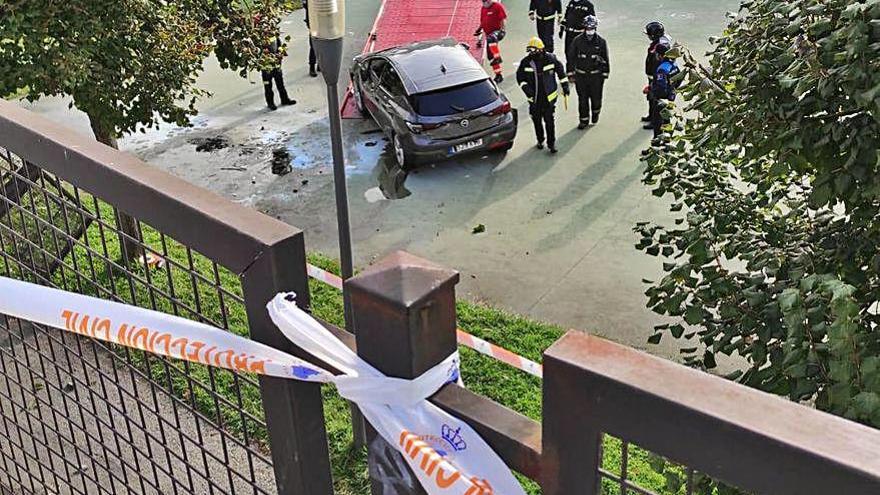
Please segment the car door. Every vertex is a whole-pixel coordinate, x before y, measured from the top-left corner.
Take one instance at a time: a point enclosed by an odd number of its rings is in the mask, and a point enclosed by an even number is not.
[[[392,129],[403,129],[404,116],[407,112],[407,97],[405,87],[395,68],[390,63],[384,71],[380,83],[380,89],[378,99],[381,107],[380,111],[384,113],[384,120],[387,126]]]
[[[378,99],[380,95],[380,83],[382,75],[389,65],[386,59],[376,57],[364,61],[359,76],[362,90],[361,94],[364,105],[366,109],[381,126],[382,114]]]

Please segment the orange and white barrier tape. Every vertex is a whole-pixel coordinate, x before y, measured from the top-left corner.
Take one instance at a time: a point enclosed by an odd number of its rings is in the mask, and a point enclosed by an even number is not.
[[[543,366],[537,363],[496,345],[474,336],[458,328],[457,333],[458,343],[475,351],[495,359],[539,378],[543,378]],[[309,276],[314,279],[322,282],[343,291],[343,283],[342,278],[308,263],[307,268]]]
[[[290,341],[311,355],[337,369],[341,374],[335,375],[306,361],[267,346],[210,326],[171,315],[0,277],[0,313],[77,334],[156,354],[239,371],[313,382],[334,384],[342,397],[357,404],[364,416],[386,442],[399,452],[427,493],[431,495],[526,495],[509,468],[468,424],[447,413],[427,400],[445,385],[460,380],[459,356],[457,352],[414,380],[388,377],[363,360],[317,321],[296,306],[294,294],[278,294],[266,307],[273,322]]]
[[[513,352],[481,339],[459,329],[457,331],[458,343],[474,350],[539,378],[543,378],[543,368],[540,364],[518,355]]]

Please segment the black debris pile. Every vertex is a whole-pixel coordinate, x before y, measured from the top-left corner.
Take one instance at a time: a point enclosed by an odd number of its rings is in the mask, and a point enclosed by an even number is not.
[[[215,137],[197,138],[190,139],[190,144],[195,144],[197,152],[211,152],[227,148],[229,144],[228,140],[222,136],[213,136]]]
[[[273,150],[273,155],[271,163],[271,170],[274,175],[286,175],[292,171],[291,158],[290,154],[286,148],[281,148]]]

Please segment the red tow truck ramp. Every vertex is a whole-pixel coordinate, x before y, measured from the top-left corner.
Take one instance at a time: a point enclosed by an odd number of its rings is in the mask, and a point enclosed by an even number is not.
[[[415,42],[451,37],[460,42],[470,45],[473,56],[480,62],[483,58],[483,50],[477,47],[476,40],[473,34],[479,25],[481,2],[474,0],[383,0],[379,13],[371,31],[368,36],[362,53],[370,53]],[[361,118],[352,97],[350,85],[342,109],[342,118]]]

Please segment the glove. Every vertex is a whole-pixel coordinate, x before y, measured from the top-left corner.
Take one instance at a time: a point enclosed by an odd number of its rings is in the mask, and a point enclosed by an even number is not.
[[[483,31],[482,26],[475,31],[473,36],[476,37],[480,36],[481,35]]]
[[[532,12],[529,12],[529,18],[531,21],[535,21],[536,17],[536,15],[534,11],[530,11]]]
[[[563,94],[566,96],[570,95],[570,84],[567,82],[563,82],[562,86]]]
[[[650,94],[650,86],[648,85],[646,85],[643,90],[643,94],[648,95]]]
[[[602,75],[604,79],[608,79],[610,75],[609,73],[603,73]]]
[[[561,40],[564,36],[565,31],[565,27],[564,25],[560,27],[559,36],[559,37]]]

